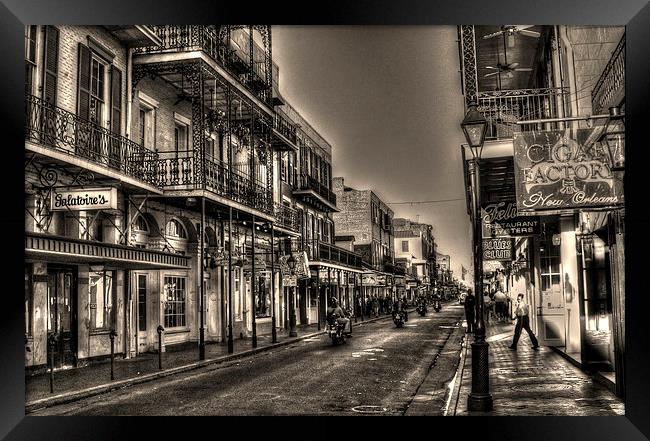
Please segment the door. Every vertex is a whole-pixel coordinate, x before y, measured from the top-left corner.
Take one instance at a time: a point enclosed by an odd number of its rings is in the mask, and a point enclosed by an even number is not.
[[[583,355],[584,361],[587,365],[596,369],[611,370],[614,364],[612,342],[612,328],[611,323],[612,313],[611,276],[609,272],[609,248],[602,239],[595,235],[582,238],[584,294],[583,298],[584,324]]]
[[[565,307],[562,275],[561,268],[561,257],[559,241],[559,227],[557,223],[545,224],[546,231],[539,242],[539,255],[540,265],[539,269],[540,279],[539,301],[537,305],[538,319],[538,336],[540,340],[540,344],[552,346],[564,346],[566,333],[565,322]]]
[[[48,268],[48,287],[47,291],[48,301],[48,365],[58,368],[76,366],[77,358],[76,301],[76,270],[70,269],[62,269]],[[51,336],[57,337],[54,345],[49,343]]]
[[[147,316],[147,303],[148,295],[147,291],[148,285],[148,279],[147,274],[136,274],[135,281],[135,291],[137,294],[137,349],[138,353],[146,352],[149,348],[147,338],[148,331]]]

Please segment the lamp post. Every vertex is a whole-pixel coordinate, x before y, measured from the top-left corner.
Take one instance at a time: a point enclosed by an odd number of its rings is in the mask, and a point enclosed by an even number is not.
[[[289,292],[289,327],[290,325],[289,336],[292,337],[297,337],[296,324],[295,308],[294,303],[294,298],[295,286],[292,286]],[[287,260],[287,264],[289,268],[292,276],[294,272],[296,265],[296,260],[291,253]]]
[[[486,340],[486,333],[483,315],[484,309],[482,282],[482,235],[480,211],[480,167],[479,162],[481,157],[487,126],[486,119],[477,111],[477,102],[473,101],[469,103],[467,112],[461,126],[472,154],[472,159],[469,165],[469,171],[472,190],[474,269],[474,288],[477,298],[477,317],[472,346],[472,388],[468,398],[468,411],[490,411],[493,407],[492,397],[489,390],[489,346]]]

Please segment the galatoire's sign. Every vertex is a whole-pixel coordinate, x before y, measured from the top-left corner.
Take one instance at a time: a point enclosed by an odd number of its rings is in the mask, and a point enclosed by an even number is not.
[[[516,202],[512,201],[489,203],[483,204],[481,211],[482,219],[482,238],[499,237],[524,236],[536,235],[540,233],[540,220],[538,216],[518,216],[518,212]]]
[[[519,211],[541,211],[611,206],[623,204],[623,193],[622,178],[613,175],[607,159],[607,146],[603,143],[595,141],[602,128],[566,130],[516,133],[514,140],[514,158],[517,204]]]
[[[55,211],[65,211],[69,210],[76,211],[110,209],[117,209],[117,188],[113,187],[105,188],[81,189],[54,189],[51,194],[50,210]]]

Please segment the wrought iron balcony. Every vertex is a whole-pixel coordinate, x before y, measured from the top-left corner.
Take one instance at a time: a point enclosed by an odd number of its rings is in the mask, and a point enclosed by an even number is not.
[[[286,228],[295,232],[300,232],[301,228],[301,221],[298,210],[295,209],[282,204],[275,203],[274,217],[276,218],[276,223],[280,226]]]
[[[331,207],[336,207],[336,195],[326,186],[311,176],[303,174],[300,174],[298,181],[298,187],[294,192],[295,195],[310,197],[306,193],[314,193],[326,204],[320,204],[322,209],[331,209]],[[318,204],[318,202],[310,199],[308,202]]]
[[[619,106],[625,95],[625,33],[613,53],[608,63],[603,71],[592,92],[592,114],[607,113],[607,109],[612,106]]]
[[[228,165],[206,156],[203,160],[192,151],[184,151],[180,152],[159,152],[159,158],[155,161],[156,179],[156,184],[163,189],[204,189],[218,195],[271,215],[274,213],[272,191],[260,182],[252,180],[248,177],[230,169]]]
[[[340,247],[315,239],[305,243],[309,259],[327,262],[344,266],[347,266],[360,269],[362,266],[362,257],[355,253]]]
[[[159,46],[150,46],[137,51],[141,53],[202,51],[219,64],[244,86],[267,105],[272,106],[271,71],[271,62],[269,54],[248,37],[238,43],[233,39],[230,30],[231,26],[207,25],[164,25],[160,26],[150,26],[161,41]]]
[[[298,149],[297,144],[296,127],[281,109],[275,108],[273,125],[274,133],[274,145],[280,147],[285,146],[296,151]],[[276,133],[282,136],[275,136]],[[289,144],[285,141],[291,142]],[[286,151],[286,148],[282,149]]]
[[[523,127],[515,124],[519,121],[554,118],[560,117],[557,107],[561,105],[568,91],[564,88],[545,88],[543,89],[522,89],[482,92],[478,92],[478,110],[486,118],[488,125],[486,136],[488,140],[512,138],[515,133],[521,131]],[[529,125],[522,126],[527,130],[538,129],[536,130],[554,129],[556,124],[547,124],[538,124],[533,127]]]
[[[50,104],[33,95],[26,95],[26,140],[50,149],[90,161],[99,165],[137,179],[146,183],[155,185],[156,177],[155,167],[158,154],[149,150],[127,138],[113,132],[92,122],[85,120],[70,112]]]

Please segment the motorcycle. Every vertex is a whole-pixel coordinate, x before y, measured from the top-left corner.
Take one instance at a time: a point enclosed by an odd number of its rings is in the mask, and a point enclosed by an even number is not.
[[[340,343],[345,343],[344,325],[340,323],[336,320],[338,315],[333,315],[328,318],[328,328],[327,326],[328,337],[332,339],[333,345],[336,345]]]
[[[441,308],[441,303],[439,299],[435,299],[437,300],[434,300],[434,309],[436,312],[440,312]]]
[[[394,312],[393,315],[393,320],[397,328],[403,327],[405,320],[404,314],[403,310],[398,312]]]
[[[417,307],[416,309],[420,316],[425,316],[427,312],[427,309],[425,304],[424,303],[420,303]]]

